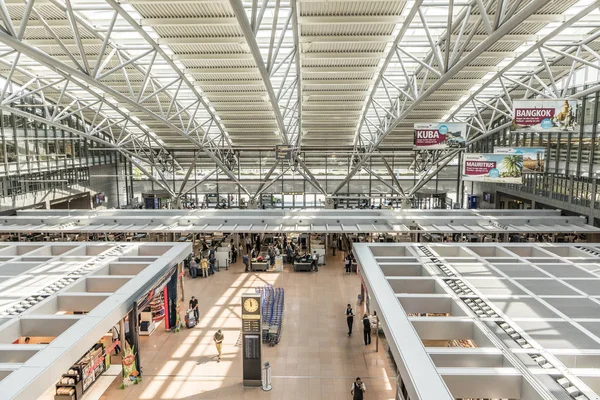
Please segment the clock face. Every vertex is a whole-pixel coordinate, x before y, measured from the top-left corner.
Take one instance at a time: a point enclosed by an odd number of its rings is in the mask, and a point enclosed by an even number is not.
[[[257,311],[259,307],[259,304],[257,300],[253,298],[249,298],[244,301],[243,305],[245,310],[250,313],[253,313]]]

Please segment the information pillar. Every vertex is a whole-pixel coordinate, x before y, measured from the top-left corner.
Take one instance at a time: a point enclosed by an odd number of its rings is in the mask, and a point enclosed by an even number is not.
[[[244,294],[242,297],[242,335],[243,357],[243,385],[250,387],[260,387],[262,384],[262,325],[261,321],[262,309],[261,295],[253,293],[251,294]]]

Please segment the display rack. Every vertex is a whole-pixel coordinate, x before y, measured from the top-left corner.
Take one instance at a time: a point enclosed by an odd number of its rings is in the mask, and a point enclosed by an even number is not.
[[[80,360],[71,367],[67,373],[63,374],[56,384],[55,400],[80,400],[86,392],[105,370],[105,365],[104,361],[105,349],[103,343],[96,343]]]
[[[67,373],[62,375],[62,376],[56,384],[55,400],[65,400],[69,399],[73,400],[77,400],[81,399],[83,392],[82,371],[80,367],[73,366]]]
[[[146,336],[150,336],[156,329],[158,325],[165,317],[164,299],[162,291],[151,300],[149,304],[140,315],[140,335]]]
[[[141,312],[140,315],[140,330],[139,334],[142,336],[150,336],[156,329],[156,324],[152,317],[152,312],[147,311],[149,312]]]

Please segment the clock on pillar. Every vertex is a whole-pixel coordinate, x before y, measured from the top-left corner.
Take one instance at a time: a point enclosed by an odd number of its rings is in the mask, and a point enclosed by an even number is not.
[[[250,387],[260,387],[262,384],[262,363],[261,359],[262,353],[262,328],[261,317],[262,313],[261,300],[261,294],[250,293],[242,295],[242,332],[243,354],[243,385]]]

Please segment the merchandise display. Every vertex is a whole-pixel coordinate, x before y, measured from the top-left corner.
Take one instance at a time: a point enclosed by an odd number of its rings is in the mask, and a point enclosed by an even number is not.
[[[105,349],[103,343],[96,343],[88,352],[63,375],[56,384],[55,400],[62,400],[69,399],[76,400],[80,400],[84,394],[105,370],[105,365],[104,361],[105,355]]]
[[[164,300],[163,293],[159,292],[150,302],[148,306],[140,314],[140,335],[149,336],[155,331],[158,325],[165,317]]]

